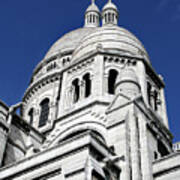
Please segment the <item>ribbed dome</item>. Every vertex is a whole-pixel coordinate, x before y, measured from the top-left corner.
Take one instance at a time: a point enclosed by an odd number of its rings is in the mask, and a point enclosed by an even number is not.
[[[95,31],[96,28],[79,28],[79,29],[72,31],[66,34],[58,40],[52,45],[50,49],[45,56],[45,59],[49,58],[54,55],[55,55],[60,52],[71,51],[73,51],[79,44],[84,37],[90,34]]]
[[[105,26],[103,27],[97,28],[96,31],[85,37],[80,44],[76,49],[73,54],[72,60],[77,60],[81,57],[90,53],[96,50],[98,48],[96,47],[101,47],[106,51],[110,50],[111,51],[117,51],[128,54],[128,55],[145,57],[149,62],[148,55],[145,49],[142,44],[133,34],[126,30],[117,26]]]

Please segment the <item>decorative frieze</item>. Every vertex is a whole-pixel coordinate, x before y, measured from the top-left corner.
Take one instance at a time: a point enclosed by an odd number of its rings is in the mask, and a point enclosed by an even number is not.
[[[104,61],[108,63],[112,63],[120,65],[135,66],[136,66],[137,60],[128,58],[126,57],[127,58],[123,57],[111,56],[104,56]]]
[[[87,60],[80,63],[76,65],[75,65],[70,69],[68,71],[69,74],[78,73],[76,72],[80,71],[85,68],[90,66],[94,60],[93,58],[88,60]]]
[[[54,83],[54,82],[59,80],[60,78],[60,76],[59,75],[55,75],[55,76],[46,77],[46,78],[39,82],[37,83],[39,84],[33,85],[35,86],[30,89],[29,90],[26,94],[24,98],[24,102],[27,103],[28,100],[37,92],[44,87],[52,83]]]

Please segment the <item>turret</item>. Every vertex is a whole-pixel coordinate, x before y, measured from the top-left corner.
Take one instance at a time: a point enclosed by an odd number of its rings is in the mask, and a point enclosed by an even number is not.
[[[124,68],[118,77],[116,82],[116,86],[115,88],[116,94],[122,93],[129,97],[130,98],[136,97],[140,92],[140,86],[136,75],[134,70],[130,68],[125,68],[125,70]]]
[[[90,6],[88,7],[85,13],[85,27],[99,27],[100,23],[100,13],[99,9],[95,3],[95,0],[92,0],[92,2]]]
[[[102,13],[102,17],[103,25],[117,25],[118,23],[118,10],[115,4],[111,2],[113,1],[109,0],[108,1],[108,2],[103,8]]]

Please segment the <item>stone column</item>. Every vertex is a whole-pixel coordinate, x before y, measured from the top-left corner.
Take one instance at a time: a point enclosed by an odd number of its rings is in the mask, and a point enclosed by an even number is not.
[[[109,75],[110,74],[106,73],[104,75],[104,81],[103,85],[104,89],[103,87],[104,91],[103,94],[108,94],[108,79]]]
[[[153,110],[155,110],[155,97],[154,88],[152,87],[150,94],[150,103]]]
[[[85,97],[85,90],[86,86],[85,88],[86,85],[84,80],[81,80],[80,83],[80,96],[79,100],[83,100]]]
[[[161,112],[162,110],[161,114],[165,125],[169,130],[169,125],[167,113],[167,109],[166,105],[165,94],[163,87],[160,91],[161,106],[162,107],[161,110],[162,108]]]
[[[102,96],[104,89],[103,83],[104,69],[104,60],[102,55],[100,55],[96,56],[96,57],[93,63],[94,63],[94,69],[92,81],[92,95],[97,96]]]
[[[66,108],[70,108],[72,106],[73,102],[74,94],[74,90],[73,86],[69,87],[68,87],[66,92],[65,105]]]
[[[161,112],[162,114],[162,104],[160,92],[158,92],[158,96],[156,101],[157,105],[158,113],[161,117],[162,116]]]
[[[31,139],[30,134],[27,139],[26,146],[27,152],[26,150],[26,155],[24,156],[28,157],[34,154],[33,150],[34,148],[34,146]]]
[[[34,112],[34,119],[33,126],[38,128],[39,125],[40,113],[41,110],[40,107],[36,107],[35,111]]]
[[[147,86],[146,75],[145,66],[143,62],[142,61],[138,61],[137,66],[138,70],[137,68],[137,76],[139,79],[139,81],[141,88],[142,95],[145,102],[147,106],[149,106],[148,99],[147,90]]]
[[[67,96],[66,98],[67,91],[67,87],[71,84],[67,84],[67,82],[70,83],[72,83],[67,81],[68,73],[69,72],[64,72],[62,76],[61,89],[61,99],[59,103],[58,112],[58,118],[62,112],[63,112],[66,107],[66,100]]]
[[[54,120],[55,120],[56,110],[56,102],[55,101],[53,102],[50,103],[50,107],[49,111],[50,109],[49,116],[51,117],[48,118],[48,122]]]
[[[85,180],[92,180],[92,171],[93,169],[90,161],[90,157],[88,157],[86,162],[85,173],[86,176]]]

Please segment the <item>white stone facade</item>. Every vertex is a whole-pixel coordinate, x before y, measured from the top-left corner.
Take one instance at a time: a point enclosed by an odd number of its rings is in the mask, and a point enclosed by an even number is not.
[[[141,42],[131,33],[117,25],[119,15],[117,7],[109,0],[101,12],[94,2],[89,6],[85,13],[85,26],[68,33],[57,41],[50,49],[42,61],[38,64],[33,73],[30,84],[26,91],[20,104],[8,108],[4,103],[0,102],[0,180],[37,180],[41,179],[60,180],[163,180],[180,180],[180,168],[179,161],[180,157],[179,144],[173,146],[172,141],[173,137],[169,129],[164,91],[164,83],[161,77],[154,71],[147,53]],[[15,113],[17,108],[21,109],[21,116]]]

